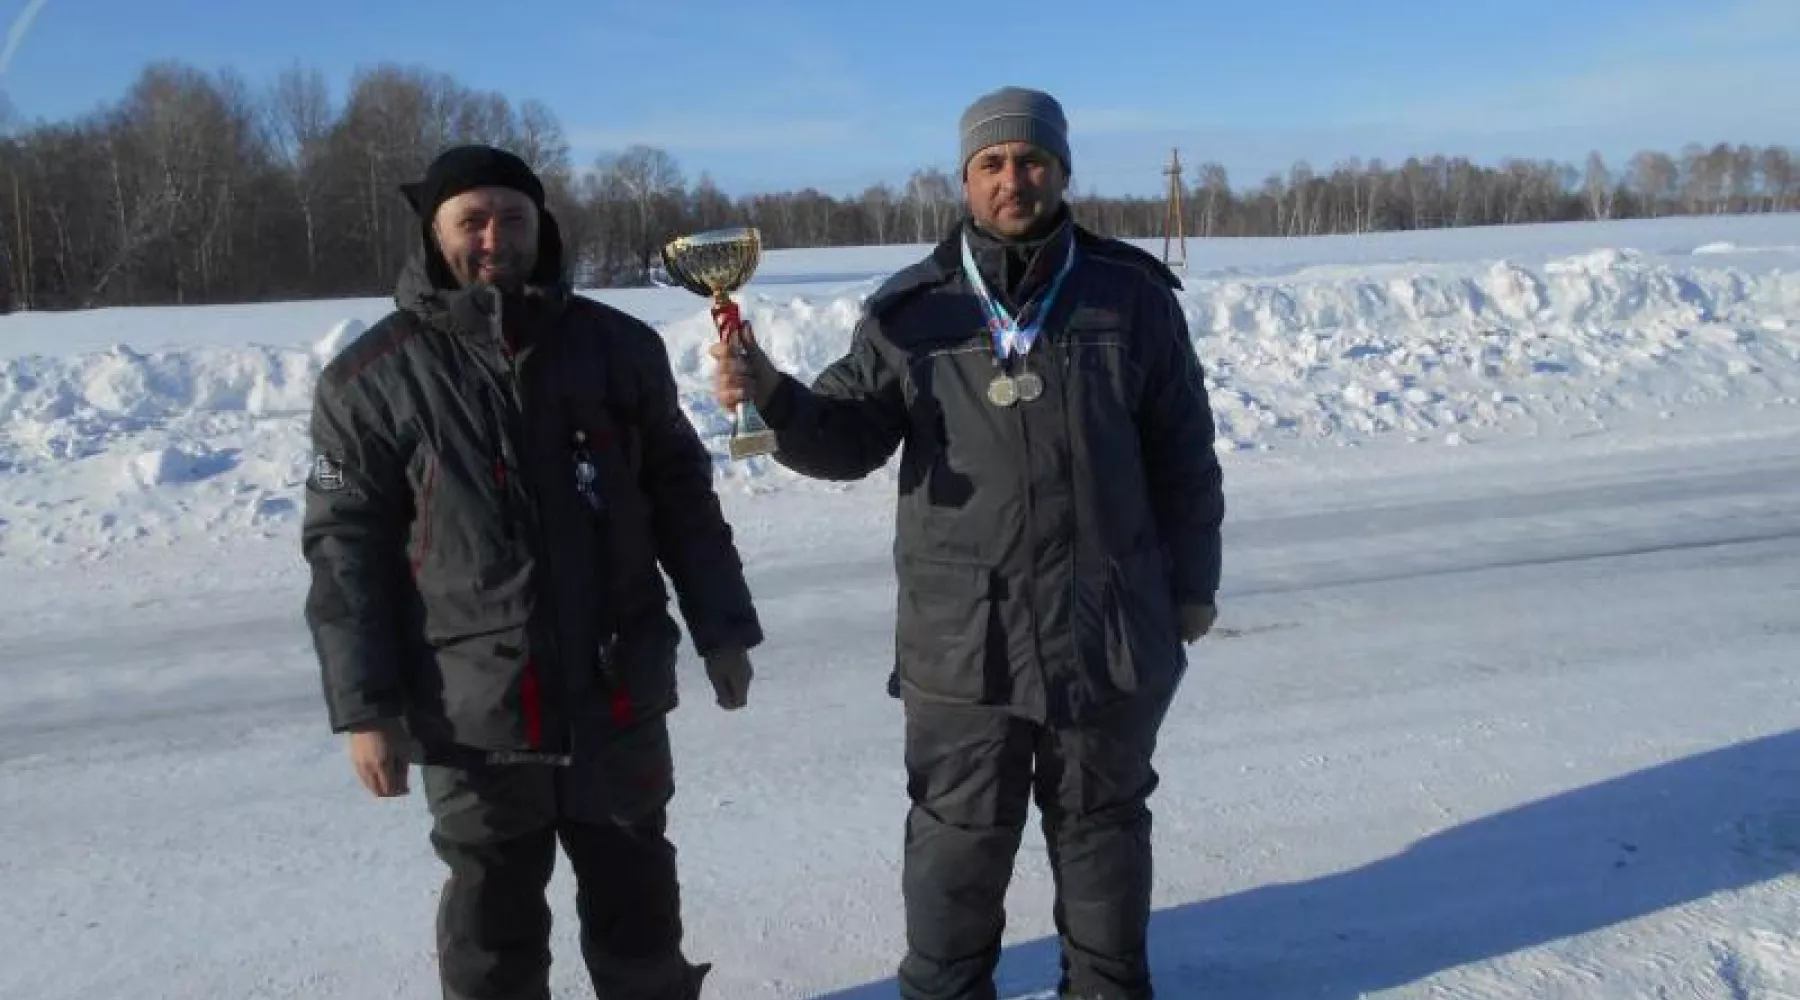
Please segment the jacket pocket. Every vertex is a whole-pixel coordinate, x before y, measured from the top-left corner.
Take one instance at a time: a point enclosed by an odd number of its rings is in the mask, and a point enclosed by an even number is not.
[[[529,748],[527,714],[523,681],[526,658],[525,631],[522,624],[433,643],[431,669],[416,679],[412,697],[419,724],[431,739],[487,749],[525,749]]]
[[[602,822],[631,827],[652,819],[673,799],[674,783],[672,751],[666,719],[659,716],[623,724],[609,717],[583,729],[577,736],[578,751],[568,780],[565,807],[571,817],[589,823]]]
[[[901,688],[930,700],[980,704],[987,697],[987,659],[993,602],[991,570],[984,565],[902,557],[898,579],[898,606],[896,626],[896,669]]]
[[[664,716],[678,705],[678,692],[676,670],[680,634],[665,614],[653,617],[653,624],[635,624],[625,629],[604,653],[603,666],[612,688],[605,691],[610,719],[617,725],[632,725]]]
[[[1109,560],[1106,603],[1107,671],[1114,688],[1123,693],[1160,689],[1175,681],[1185,665],[1164,551],[1159,546],[1119,556]]]

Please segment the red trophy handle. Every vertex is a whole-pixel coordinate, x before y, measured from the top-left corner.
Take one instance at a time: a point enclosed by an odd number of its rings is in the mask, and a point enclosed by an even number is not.
[[[738,402],[729,441],[729,452],[733,458],[744,458],[773,452],[777,446],[775,434],[764,421],[753,402],[746,398]],[[737,304],[722,294],[714,297],[711,309],[711,316],[722,340],[739,359],[747,358],[748,352],[744,338],[750,331],[750,325],[744,320]]]
[[[740,336],[749,329],[748,323],[744,321],[738,306],[735,302],[729,299],[715,300],[711,308],[711,316],[722,340],[726,342],[739,353],[743,353],[745,349]]]

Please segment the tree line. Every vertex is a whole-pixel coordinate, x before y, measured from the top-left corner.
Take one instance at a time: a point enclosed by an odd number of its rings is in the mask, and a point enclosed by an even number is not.
[[[545,105],[466,87],[447,74],[390,63],[357,72],[341,102],[318,71],[295,65],[260,87],[231,71],[208,73],[176,62],[147,66],[121,100],[71,121],[24,124],[0,103],[0,310],[243,301],[386,294],[419,239],[419,223],[396,191],[449,143],[480,140],[516,150],[543,176],[579,283],[596,287],[644,284],[663,242],[676,234],[727,225],[755,224],[770,248],[933,242],[961,211],[959,182],[940,168],[915,169],[902,185],[877,184],[851,197],[811,189],[730,197],[703,173],[691,183],[670,153],[644,145],[577,165],[560,124]],[[1181,178],[1186,235],[1197,237],[1296,236],[1680,214],[1770,212],[1800,210],[1800,152],[1720,144],[1667,153],[1646,150],[1616,168],[1594,153],[1581,168],[1553,161],[1507,160],[1492,166],[1440,155],[1395,162],[1349,160],[1320,173],[1303,162],[1252,187],[1236,187],[1218,162],[1203,162]],[[1070,198],[1079,221],[1111,236],[1160,237],[1165,224],[1166,197],[1112,197],[1081,188],[1078,174]]]

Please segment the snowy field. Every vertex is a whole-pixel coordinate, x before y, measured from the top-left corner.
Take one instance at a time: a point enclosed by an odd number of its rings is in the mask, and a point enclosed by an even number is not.
[[[1800,216],[1673,220],[1308,240],[1190,241],[1184,306],[1213,396],[1229,506],[1220,629],[1201,644],[1159,750],[1155,962],[1162,997],[1229,1000],[1366,997],[1800,1000]],[[306,580],[297,539],[307,403],[321,363],[390,307],[375,300],[0,316],[0,998],[434,998],[432,919],[440,876],[420,796],[378,803],[360,789],[325,721],[300,604]],[[891,476],[846,487],[806,482],[768,464],[719,462],[719,479],[769,632],[746,713],[717,711],[695,661],[684,658],[673,829],[682,857],[692,957],[715,962],[713,997],[889,999],[901,942],[898,860],[905,803],[898,705],[883,693],[891,652]],[[843,351],[862,298],[924,247],[774,252],[741,300],[780,364],[810,375]],[[681,290],[595,293],[655,323],[667,339],[692,419],[720,452],[726,420],[708,401],[704,303]],[[1003,987],[1026,994],[1053,982],[1049,869],[1033,833],[1013,884]],[[556,996],[584,996],[567,866],[556,881]]]

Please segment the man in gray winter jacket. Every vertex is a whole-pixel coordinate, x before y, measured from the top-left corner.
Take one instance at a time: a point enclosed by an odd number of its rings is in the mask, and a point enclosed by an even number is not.
[[[693,1000],[706,969],[684,959],[674,848],[664,834],[673,771],[665,715],[676,706],[679,629],[667,609],[665,571],[722,708],[743,707],[752,673],[746,652],[763,638],[733,541],[711,485],[712,462],[680,408],[666,350],[654,330],[621,312],[572,293],[563,279],[562,241],[539,180],[517,156],[482,145],[446,150],[419,181],[402,189],[422,221],[419,253],[398,281],[395,310],[327,365],[317,386],[311,429],[315,458],[307,486],[302,545],[313,575],[306,603],[332,731],[346,734],[357,776],[378,797],[406,794],[408,763],[421,764],[436,853],[449,868],[438,916],[439,965],[446,1000],[548,1000],[550,911],[544,898],[559,840],[576,877],[583,955],[598,995],[609,1000]]]
[[[1047,93],[1010,87],[977,99],[961,119],[963,180],[968,216],[928,258],[894,276],[868,300],[848,352],[808,387],[778,372],[750,337],[742,359],[717,346],[719,403],[753,399],[777,434],[779,462],[809,476],[848,480],[878,470],[901,447],[895,555],[899,589],[893,691],[903,699],[910,798],[903,876],[908,948],[898,975],[904,1000],[992,1000],[1006,891],[1031,796],[1038,801],[1058,889],[1054,913],[1063,943],[1062,997],[1086,1000],[1145,1000],[1152,995],[1145,951],[1152,877],[1148,800],[1158,780],[1151,763],[1157,732],[1186,667],[1184,644],[1206,635],[1214,621],[1224,503],[1210,405],[1170,272],[1150,255],[1076,227],[1063,201],[1071,159],[1062,109]]]

